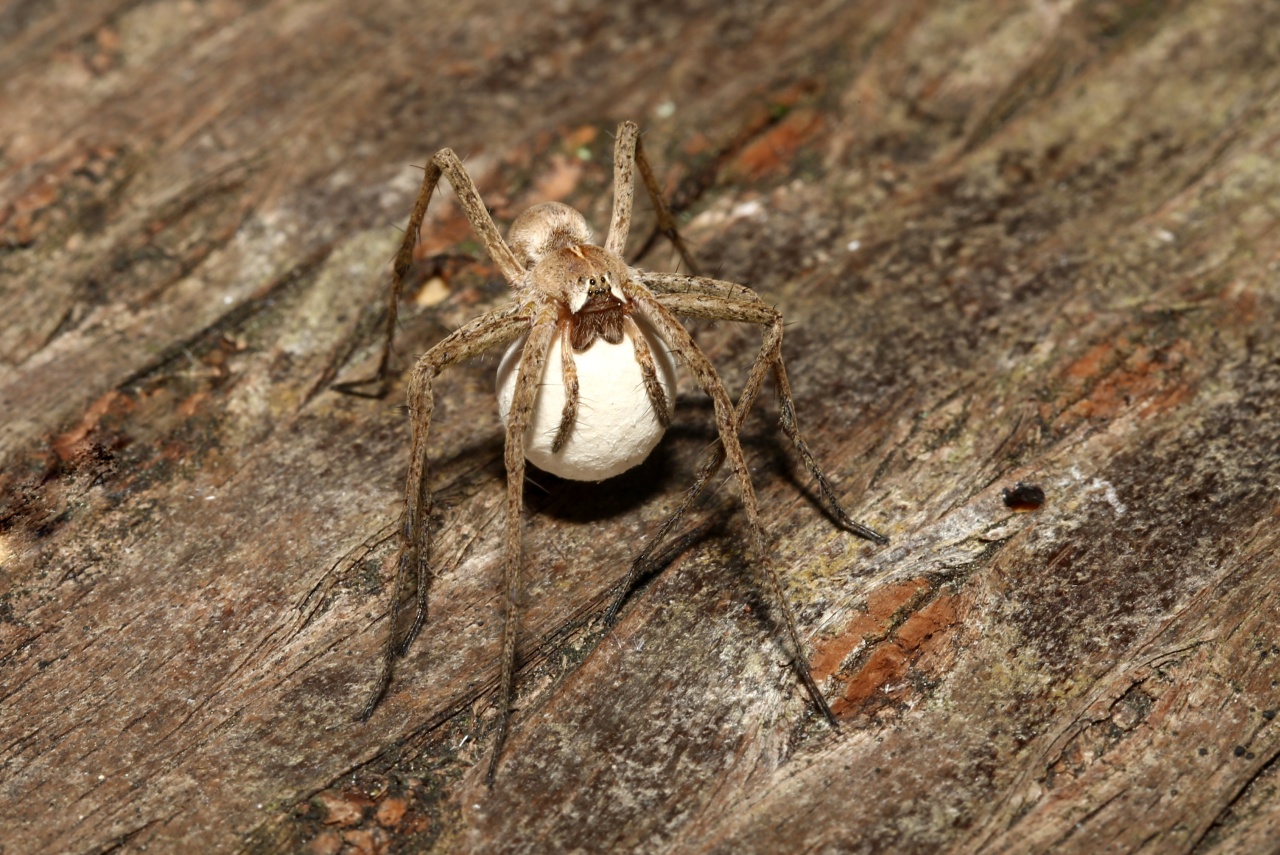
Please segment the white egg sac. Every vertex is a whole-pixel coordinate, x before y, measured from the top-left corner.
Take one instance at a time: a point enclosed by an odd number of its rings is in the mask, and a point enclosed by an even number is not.
[[[631,338],[626,333],[616,346],[599,337],[586,351],[573,353],[579,384],[579,397],[576,420],[567,440],[558,453],[551,450],[560,423],[566,395],[562,367],[562,336],[557,335],[548,354],[530,425],[525,436],[526,458],[540,469],[570,480],[601,481],[621,473],[643,462],[665,433],[647,393]],[[636,320],[648,344],[670,409],[676,394],[676,366],[668,347],[642,319]],[[516,381],[524,337],[512,344],[502,358],[497,375],[497,395],[501,419],[506,426]]]

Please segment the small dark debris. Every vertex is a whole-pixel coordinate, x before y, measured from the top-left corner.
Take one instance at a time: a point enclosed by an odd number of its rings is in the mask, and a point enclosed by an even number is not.
[[[1025,512],[1039,509],[1045,502],[1045,493],[1039,486],[1017,482],[1012,489],[1006,488],[1002,490],[1002,498],[1005,505],[1015,511]]]
[[[1236,746],[1233,751],[1235,757],[1243,757],[1246,753],[1246,748],[1243,746]]]
[[[1266,721],[1271,721],[1275,718],[1276,714],[1276,709],[1269,709],[1262,712],[1262,716]]]

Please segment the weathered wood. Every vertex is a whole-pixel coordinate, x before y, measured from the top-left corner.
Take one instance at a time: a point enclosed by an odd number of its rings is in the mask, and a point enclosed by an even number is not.
[[[1280,6],[1239,0],[1020,3],[580,4],[554,15],[487,3],[354,5],[341,0],[143,4],[102,1],[0,8],[0,406],[0,835],[5,851],[447,851],[1218,851],[1273,851],[1280,836],[1277,778],[1280,626],[1280,334]],[[686,387],[671,435],[643,468],[596,486],[535,474],[528,490],[525,655],[515,726],[492,792],[481,785],[496,681],[502,466],[490,360],[442,376],[432,440],[439,534],[431,619],[370,723],[353,721],[375,676],[409,433],[398,403],[338,396],[327,385],[371,366],[388,261],[426,156],[446,144],[461,153],[500,223],[547,197],[574,203],[600,230],[608,220],[611,130],[622,117],[641,122],[646,147],[689,218],[687,236],[710,271],[755,288],[790,320],[785,348],[803,429],[855,515],[893,537],[883,549],[839,533],[822,513],[765,400],[744,430],[766,523],[820,683],[844,725],[835,734],[815,716],[780,653],[745,555],[731,486],[698,508],[699,537],[631,601],[615,631],[602,637],[596,622],[638,545],[676,504],[714,430],[707,401]],[[429,284],[405,306],[397,369],[451,329],[505,298],[491,266],[441,256],[475,251],[460,213],[446,202],[430,212],[420,252]],[[697,336],[736,389],[755,349],[755,331],[702,327]],[[1043,505],[1015,510],[1003,498],[1020,481],[1044,489]]]

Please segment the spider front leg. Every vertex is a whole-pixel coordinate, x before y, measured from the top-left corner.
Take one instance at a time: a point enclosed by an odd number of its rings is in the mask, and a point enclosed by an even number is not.
[[[405,280],[414,263],[414,252],[422,224],[433,194],[442,176],[447,178],[473,229],[506,280],[517,291],[523,287],[525,270],[501,236],[465,167],[451,149],[445,148],[436,153],[427,163],[418,196],[393,263],[391,287],[389,291],[383,349],[375,372],[372,376],[333,385],[337,391],[361,396],[381,398],[387,393],[389,385],[389,366],[398,315],[398,304]],[[360,388],[371,385],[374,389],[368,393]]]
[[[699,269],[678,231],[676,219],[665,203],[656,177],[644,151],[638,128],[635,123],[627,121],[620,124],[616,133],[614,160],[614,205],[610,228],[604,247],[622,257],[630,229],[634,194],[634,170],[638,168],[647,191],[652,201],[658,221],[654,234],[662,234],[670,240],[691,273],[698,275]],[[652,238],[639,253],[643,255],[652,243]]]
[[[523,349],[508,420],[504,456],[507,473],[507,500],[506,543],[503,586],[505,596],[498,703],[499,707],[492,752],[486,776],[489,787],[494,782],[498,761],[508,728],[513,694],[518,626],[518,602],[521,559],[521,514],[526,461],[524,444],[526,431],[531,419],[548,352],[557,331],[557,311],[552,307],[541,312],[535,320]]]
[[[579,398],[579,384],[576,366],[573,355],[571,329],[566,325],[560,329],[562,374],[565,390],[565,400],[560,421],[552,445],[553,453],[559,453],[567,441],[576,421]]]
[[[828,478],[818,465],[800,433],[795,414],[795,407],[781,355],[783,319],[778,311],[764,303],[753,291],[738,284],[676,274],[643,273],[642,281],[656,293],[656,299],[676,316],[713,320],[726,320],[758,324],[763,327],[763,342],[740,398],[735,415],[740,426],[757,397],[766,374],[772,372],[779,397],[781,426],[817,483],[828,506],[843,528],[882,545],[889,541],[884,535],[852,519],[842,507]],[[719,470],[725,459],[725,447],[718,443],[705,460],[694,483],[675,512],[669,516],[634,561],[605,617],[606,623],[611,625],[638,578],[647,570],[651,557]]]
[[[838,728],[838,722],[813,679],[799,634],[793,611],[768,553],[764,531],[760,521],[757,501],[738,437],[740,425],[732,403],[715,369],[688,332],[668,309],[647,288],[631,286],[630,295],[643,315],[674,350],[713,401],[718,434],[731,469],[738,483],[754,553],[763,569],[770,597],[775,607],[782,616],[792,664],[814,703],[832,726]]]
[[[854,520],[842,507],[829,480],[816,461],[800,433],[790,386],[781,354],[784,320],[780,312],[764,303],[754,292],[738,284],[697,277],[658,273],[644,275],[645,283],[657,292],[659,300],[678,316],[710,320],[726,320],[758,324],[764,327],[762,347],[755,361],[740,399],[738,416],[740,423],[759,393],[765,373],[772,371],[779,398],[780,425],[818,485],[829,508],[841,526],[859,536],[882,545],[889,543],[886,536]]]
[[[421,357],[415,366],[409,388],[408,404],[412,426],[411,460],[406,484],[405,503],[400,529],[400,544],[396,562],[396,584],[390,608],[390,622],[384,647],[381,672],[374,689],[358,717],[367,721],[388,687],[392,674],[394,659],[408,648],[425,620],[430,579],[430,542],[426,525],[432,503],[428,479],[427,443],[433,407],[432,380],[445,368],[510,342],[529,329],[530,317],[519,312],[516,306],[510,305],[481,316],[451,334]],[[414,623],[402,643],[396,644],[395,631],[406,577],[411,571],[417,579],[417,603]]]

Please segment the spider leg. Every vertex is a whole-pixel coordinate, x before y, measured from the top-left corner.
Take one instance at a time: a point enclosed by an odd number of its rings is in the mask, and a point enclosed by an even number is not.
[[[716,443],[701,466],[697,477],[677,509],[666,518],[654,536],[650,538],[641,552],[633,561],[610,606],[605,612],[604,619],[606,625],[612,625],[616,620],[621,608],[640,577],[649,571],[653,554],[666,540],[671,531],[680,521],[725,462],[725,450],[722,443]],[[764,373],[768,366],[769,344],[768,328],[766,328],[765,342],[749,376],[735,412],[736,422],[740,425],[758,393]],[[759,323],[768,323],[770,310],[756,298],[758,306],[749,306],[743,300],[742,315],[752,314],[753,318],[733,318],[737,320],[754,320]],[[654,297],[677,315],[682,314],[681,307],[671,305],[671,294],[659,292]],[[743,288],[753,298],[755,293]],[[645,272],[646,279],[654,275]]]
[[[634,171],[638,168],[643,182],[652,201],[658,221],[654,233],[666,236],[677,250],[688,270],[697,276],[699,268],[679,233],[676,220],[663,199],[661,189],[643,148],[637,125],[627,120],[619,125],[616,135],[614,158],[614,206],[610,229],[604,247],[622,257],[630,228],[634,194]],[[651,236],[639,255],[646,253],[654,240]]]
[[[636,359],[641,371],[646,391],[658,420],[664,429],[670,426],[671,408],[659,378],[652,353],[647,342],[635,320],[629,316],[624,319],[624,330],[632,340]]]
[[[565,325],[561,327],[561,354],[565,393],[565,400],[559,425],[552,443],[552,453],[559,452],[567,441],[575,423],[580,399],[579,383],[571,340],[571,328]],[[641,370],[645,388],[658,420],[665,429],[670,424],[671,410],[657,373],[656,365],[647,342],[633,318],[626,317],[623,322],[624,331],[631,337],[637,362]]]
[[[783,619],[792,664],[814,703],[833,727],[838,727],[838,722],[812,677],[790,604],[768,553],[755,494],[738,437],[739,423],[732,403],[715,369],[689,333],[669,310],[646,288],[632,284],[629,295],[642,314],[680,357],[713,401],[718,433],[731,469],[738,483],[742,502],[747,518],[753,549],[763,569],[769,595]]]
[[[741,284],[694,275],[646,271],[635,271],[645,286],[659,297],[669,294],[691,293],[741,303],[747,303],[772,309],[759,296],[755,291]]]
[[[792,441],[809,471],[814,477],[827,504],[841,526],[860,536],[880,544],[888,543],[887,537],[852,519],[840,504],[828,479],[817,463],[800,433],[796,419],[794,402],[781,356],[782,316],[762,301],[753,291],[737,284],[672,274],[643,273],[642,278],[656,293],[656,299],[677,316],[756,323],[763,327],[763,344],[750,373],[736,410],[737,422],[741,424],[760,390],[765,374],[772,370],[780,399],[780,420],[783,431]],[[637,580],[648,570],[652,556],[719,470],[725,459],[724,446],[717,443],[704,461],[697,478],[674,513],[669,516],[633,562],[613,602],[605,615],[606,624],[612,623]]]
[[[819,466],[799,431],[794,402],[781,354],[783,318],[780,312],[764,303],[754,292],[740,285],[701,278],[661,273],[644,275],[644,282],[655,290],[658,300],[678,316],[714,320],[727,320],[758,324],[763,327],[763,344],[755,361],[739,402],[738,419],[742,421],[758,395],[765,372],[772,372],[780,403],[780,424],[785,435],[790,439],[808,470],[818,485],[825,501],[841,526],[859,536],[882,545],[889,543],[887,537],[856,521],[843,509],[828,478]],[[714,454],[723,455],[718,449]]]
[[[518,626],[518,601],[521,560],[521,515],[526,462],[524,443],[549,350],[557,330],[557,311],[552,307],[541,312],[534,321],[523,349],[512,403],[509,411],[504,455],[507,474],[506,550],[503,581],[504,595],[504,614],[498,699],[499,707],[491,757],[485,781],[492,787],[501,750],[508,730],[513,694]]]
[[[359,716],[362,721],[369,718],[389,685],[396,656],[404,652],[417,634],[425,619],[430,581],[430,544],[426,524],[433,503],[428,481],[427,442],[433,408],[432,380],[445,368],[512,341],[529,328],[530,318],[519,313],[513,304],[473,320],[447,337],[420,358],[414,368],[409,388],[408,399],[413,436],[404,510],[400,528],[400,543],[396,561],[396,585],[390,608],[390,621],[383,652],[381,672],[374,689]],[[411,571],[418,581],[415,622],[402,642],[397,644],[395,638],[401,598],[406,578]]]
[[[556,428],[556,436],[551,442],[551,453],[556,454],[569,440],[569,434],[573,429],[573,424],[578,418],[578,366],[573,360],[573,338],[568,323],[560,328],[560,369],[564,377],[564,409],[560,411],[560,426]]]
[[[427,162],[418,196],[393,263],[391,287],[389,291],[383,349],[375,372],[371,376],[334,385],[335,389],[344,393],[381,398],[387,393],[389,385],[389,366],[397,323],[399,298],[406,278],[413,265],[415,249],[422,223],[433,194],[442,176],[447,178],[473,229],[508,283],[516,290],[522,289],[525,270],[501,236],[466,169],[453,151],[445,147]],[[372,392],[362,392],[359,387],[373,386]]]
[[[605,249],[619,256],[623,255],[630,228],[634,194],[634,171],[639,138],[638,126],[633,122],[624,120],[617,128],[614,152],[614,201],[610,227],[604,245]]]

